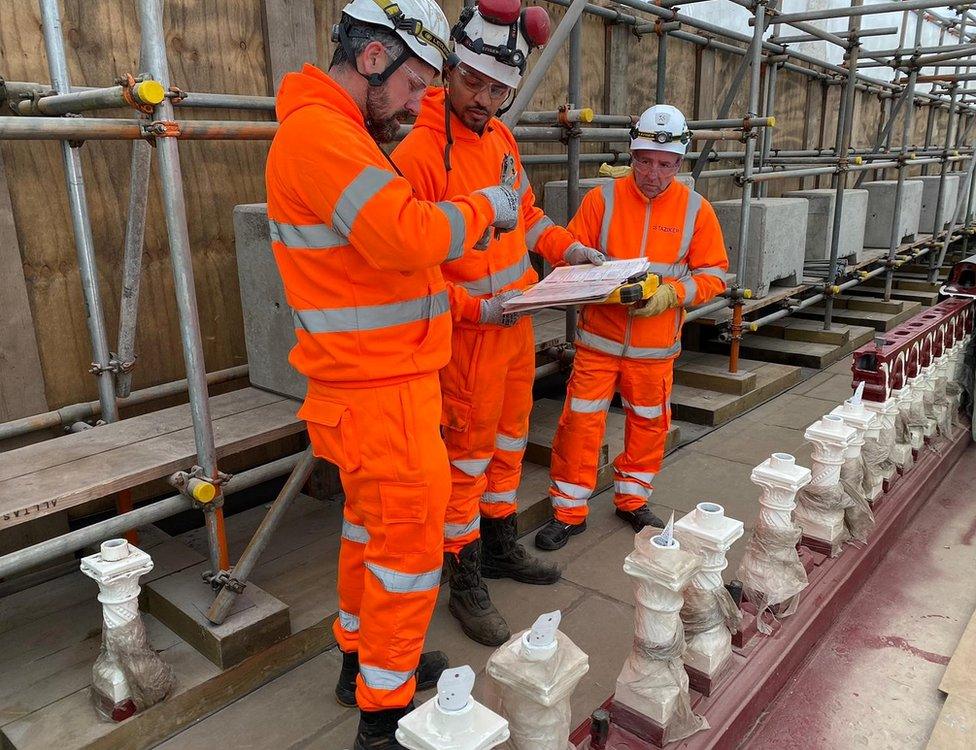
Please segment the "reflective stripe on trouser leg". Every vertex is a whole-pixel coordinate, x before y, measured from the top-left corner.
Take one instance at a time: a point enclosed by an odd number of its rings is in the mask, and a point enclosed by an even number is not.
[[[450,467],[440,432],[441,393],[436,374],[389,386],[373,386],[367,399],[361,389],[333,388],[316,382],[315,396],[347,407],[341,426],[308,425],[316,455],[329,453],[341,467],[340,476],[346,496],[341,542],[338,583],[340,614],[332,628],[343,651],[358,651],[361,670],[357,680],[356,700],[360,708],[369,711],[403,707],[412,699],[416,687],[413,679],[437,596],[441,574],[445,512],[450,490]]]
[[[501,406],[494,438],[494,456],[488,468],[486,491],[481,499],[480,512],[483,517],[495,519],[506,518],[517,512],[517,491],[521,481],[524,452],[528,441],[529,418],[533,403],[532,394],[535,372],[535,345],[531,318],[523,318],[518,324],[504,331],[498,342],[508,351],[509,361],[506,375],[501,387]]]
[[[571,377],[567,389],[567,396],[553,443],[551,461],[551,479],[550,494],[556,519],[566,523],[579,524],[587,517],[587,501],[595,486],[607,412],[603,409],[579,411],[574,407],[574,403],[610,402],[618,380],[621,358],[584,348],[578,348]]]
[[[614,459],[614,504],[622,510],[633,510],[651,501],[654,477],[660,470],[664,454],[670,421],[670,394],[672,379],[672,363],[626,361],[622,367],[620,387],[622,400],[625,406],[625,436],[623,452]]]

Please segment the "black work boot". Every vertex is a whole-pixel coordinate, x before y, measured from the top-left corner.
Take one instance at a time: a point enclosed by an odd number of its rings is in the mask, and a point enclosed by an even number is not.
[[[564,523],[554,518],[550,521],[537,532],[534,542],[536,547],[543,550],[552,551],[557,550],[565,546],[571,536],[582,533],[586,528],[585,520],[579,524],[572,524]]]
[[[398,743],[395,737],[399,719],[414,709],[412,701],[407,707],[377,711],[361,711],[357,735],[352,750],[405,750],[404,746]]]
[[[359,665],[358,652],[342,652],[343,660],[335,691],[336,700],[341,705],[347,707],[356,707],[356,677],[359,672]],[[441,651],[432,651],[421,654],[419,664],[416,672],[417,690],[426,690],[435,687],[442,672],[449,667],[449,661],[445,653]]]
[[[480,524],[482,544],[481,565],[481,572],[484,577],[493,579],[509,578],[522,583],[541,585],[554,584],[561,576],[561,572],[557,566],[542,561],[531,555],[517,539],[517,515],[514,513],[504,518],[498,519],[482,518]]]
[[[487,587],[482,579],[480,570],[481,540],[477,539],[463,547],[458,555],[446,552],[445,557],[448,572],[450,589],[449,610],[459,622],[464,633],[475,642],[490,646],[498,646],[504,644],[510,637],[509,626],[490,600]]]
[[[666,523],[653,513],[647,504],[630,511],[625,511],[618,508],[615,511],[615,515],[630,524],[636,533],[641,531],[644,527],[649,526],[663,529]]]

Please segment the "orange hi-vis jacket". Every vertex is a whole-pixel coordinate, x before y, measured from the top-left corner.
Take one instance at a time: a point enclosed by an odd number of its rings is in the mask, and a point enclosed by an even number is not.
[[[445,91],[441,88],[430,88],[422,103],[420,113],[412,131],[394,151],[392,159],[415,188],[418,195],[432,200],[445,200],[499,183],[502,160],[507,153],[515,157],[518,176],[515,186],[521,196],[521,217],[515,229],[492,239],[486,251],[474,250],[472,242],[466,245],[467,251],[459,258],[450,260],[441,267],[450,293],[452,313],[457,322],[477,323],[480,313],[480,298],[515,289],[525,289],[539,280],[530,263],[526,249],[539,254],[552,264],[562,264],[564,251],[577,240],[563,228],[556,225],[535,204],[535,197],[520,160],[518,146],[510,130],[498,118],[491,118],[481,136],[467,128],[455,114],[450,113],[453,141],[464,146],[451,150],[451,172],[445,168],[444,151],[447,138],[445,122]]]
[[[284,284],[287,302],[293,309],[298,342],[290,354],[290,364],[310,379],[354,386],[378,381],[391,383],[439,370],[449,361],[451,323],[448,294],[438,266],[444,261],[458,258],[481,237],[495,216],[489,200],[479,194],[436,203],[416,199],[410,184],[397,173],[365,128],[363,115],[350,95],[321,70],[307,63],[301,72],[285,75],[275,104],[280,125],[271,146],[266,169],[268,208],[273,250]]]
[[[712,206],[700,195],[675,180],[658,196],[649,200],[639,189],[631,174],[591,190],[584,198],[576,215],[569,224],[569,231],[583,243],[598,249],[612,259],[630,259],[645,256],[651,261],[650,271],[674,286],[685,306],[706,303],[724,290],[728,261],[720,226]],[[633,359],[674,359],[681,351],[680,334],[685,311],[681,308],[669,310],[652,317],[632,316],[625,305],[586,305],[580,315],[576,344],[608,354]]]

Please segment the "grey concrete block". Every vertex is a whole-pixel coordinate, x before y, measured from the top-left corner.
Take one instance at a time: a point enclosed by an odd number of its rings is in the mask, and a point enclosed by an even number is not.
[[[897,180],[864,182],[861,187],[869,192],[864,247],[888,249],[890,240],[895,210],[895,197]],[[901,213],[897,245],[914,241],[919,228],[920,208],[922,197],[922,183],[910,180],[905,180],[901,197]]]
[[[808,199],[808,217],[805,252],[805,258],[811,260],[825,260],[830,258],[836,191],[830,188],[789,192],[783,197],[795,197]],[[868,191],[860,189],[850,189],[844,191],[838,250],[838,257],[861,260],[865,253],[863,245],[868,201]]]
[[[306,394],[306,380],[288,363],[288,354],[296,342],[292,312],[286,301],[282,282],[272,253],[266,203],[238,205],[234,210],[235,239],[250,381],[253,386],[301,400]]]
[[[911,178],[910,182],[918,182],[922,184],[922,195],[920,212],[919,231],[928,234],[934,234],[944,228],[945,224],[950,221],[954,212],[958,195],[960,176],[955,174],[947,174],[945,178],[945,186],[940,220],[936,221],[936,211],[938,199],[939,186],[941,181],[940,175],[926,175],[915,178]]]
[[[755,297],[764,297],[772,284],[779,282],[787,286],[800,284],[803,274],[804,250],[807,233],[808,200],[801,198],[765,198],[752,200],[750,207],[749,228],[747,240],[747,253],[744,273],[738,273],[738,243],[741,212],[741,201],[737,199],[712,203],[721,226],[730,262],[730,271],[736,272],[742,285],[752,290]]]
[[[543,207],[546,215],[559,225],[565,226],[571,217],[567,217],[567,180],[546,182],[544,189]],[[609,182],[616,178],[606,177],[580,179],[580,201],[591,190]],[[691,174],[678,174],[675,179],[691,189],[695,187],[694,179]]]

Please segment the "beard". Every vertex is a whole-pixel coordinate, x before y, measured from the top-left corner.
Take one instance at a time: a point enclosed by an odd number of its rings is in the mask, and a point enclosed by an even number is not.
[[[410,113],[405,110],[400,110],[389,115],[384,115],[389,109],[389,98],[383,86],[379,87],[368,87],[366,97],[366,113],[365,124],[368,131],[376,142],[382,144],[393,142],[399,133],[399,126],[409,118]]]

